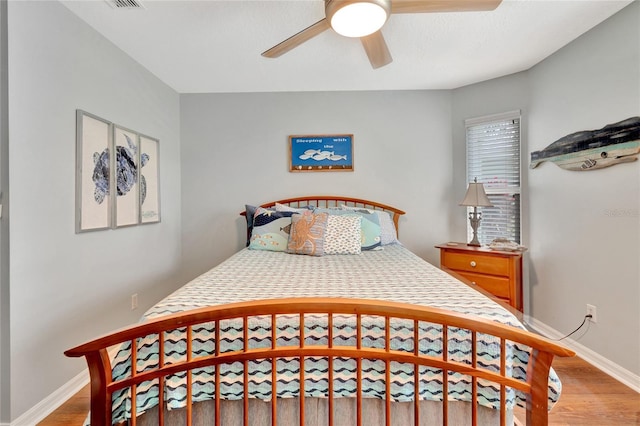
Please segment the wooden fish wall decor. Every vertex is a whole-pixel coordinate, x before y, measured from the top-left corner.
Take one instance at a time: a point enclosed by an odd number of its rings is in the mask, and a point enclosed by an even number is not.
[[[621,163],[637,161],[637,156],[640,152],[640,117],[632,117],[625,120],[609,125],[597,130],[583,131],[576,132],[563,137],[540,151],[531,152],[531,169],[536,168],[541,162],[552,161],[563,169],[579,171],[593,170],[607,167]]]

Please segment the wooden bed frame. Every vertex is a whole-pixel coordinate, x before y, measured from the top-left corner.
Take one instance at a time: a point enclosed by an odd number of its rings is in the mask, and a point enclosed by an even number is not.
[[[285,199],[261,204],[260,207],[267,208],[273,207],[277,204],[281,204],[293,207],[303,207],[309,205],[324,208],[339,207],[342,205],[367,209],[385,211],[390,214],[399,236],[399,218],[406,213],[398,208],[376,202],[356,198],[321,195],[319,196],[307,196]],[[246,216],[246,212],[241,212],[239,215]]]
[[[457,372],[471,377],[472,385],[471,415],[473,424],[477,424],[478,379],[491,382],[500,390],[500,412],[501,424],[506,424],[506,388],[518,389],[527,395],[527,425],[546,425],[548,416],[548,387],[549,371],[554,356],[574,356],[573,352],[533,333],[480,318],[429,307],[399,303],[356,299],[324,298],[297,298],[264,300],[216,306],[189,311],[139,323],[68,350],[64,354],[70,357],[85,357],[89,368],[91,383],[91,426],[112,425],[112,394],[128,387],[131,393],[132,412],[136,412],[136,388],[143,382],[156,380],[162,390],[167,376],[187,372],[187,401],[191,401],[192,370],[207,367],[215,368],[216,383],[219,383],[220,365],[238,362],[244,363],[243,406],[245,426],[249,424],[248,361],[266,358],[272,362],[272,387],[276,385],[276,359],[294,358],[304,362],[304,357],[319,356],[328,358],[329,408],[329,425],[333,426],[333,360],[338,357],[354,358],[357,362],[358,374],[356,401],[357,425],[362,425],[361,363],[363,359],[377,359],[386,363],[386,393],[385,409],[386,425],[391,424],[391,408],[389,362],[412,363],[414,372],[414,384],[418,382],[419,366],[428,366],[447,372]],[[147,336],[156,336],[159,347],[158,366],[117,381],[113,380],[109,348],[128,342],[135,353],[138,340]],[[300,316],[299,346],[279,346],[272,326],[271,347],[249,350],[248,339],[248,320],[256,316],[271,316],[271,324],[275,324],[276,317],[283,314]],[[442,356],[437,357],[420,354],[416,344],[412,352],[391,350],[390,321],[402,319],[413,323],[414,342],[419,340],[419,323],[424,322],[441,325],[443,346]],[[379,203],[352,198],[321,196],[313,196],[282,200],[277,202],[296,207],[308,203],[323,207],[339,206],[345,204],[391,212],[396,228],[402,211]],[[470,364],[448,360],[448,326],[469,330],[474,350]],[[500,344],[500,372],[490,371],[478,365],[475,349],[478,333],[495,336]],[[531,348],[526,381],[518,381],[506,373],[506,348],[509,341]],[[244,349],[231,352],[220,352],[219,321],[237,319],[242,321],[244,332]],[[364,348],[361,344],[361,321],[363,316],[377,316],[385,321],[384,349]],[[178,329],[186,329],[187,358],[181,362],[166,364],[164,358],[164,333]],[[356,322],[356,344],[352,346],[334,346],[332,333],[334,315],[354,314]],[[193,329],[204,323],[215,323],[215,350],[213,355],[197,357],[192,356]],[[325,345],[309,345],[304,342],[304,323],[306,314],[326,314],[328,323]],[[215,425],[220,425],[220,393],[215,389]],[[420,424],[420,402],[414,397],[414,425]],[[300,398],[299,410],[300,424],[305,425],[305,398]],[[276,398],[272,398],[271,409],[272,424],[276,424],[278,414]],[[193,411],[192,404],[185,407],[185,424],[191,425]],[[448,424],[448,400],[444,398],[442,410],[443,424]],[[158,425],[165,425],[165,409],[158,409]],[[304,368],[300,368],[300,393],[304,394]],[[165,405],[165,392],[161,392],[160,408]],[[132,356],[131,371],[136,372],[136,359]],[[443,382],[443,393],[447,395],[447,381]],[[264,208],[274,206],[274,202],[263,204]],[[136,425],[136,419],[134,415],[129,424]]]

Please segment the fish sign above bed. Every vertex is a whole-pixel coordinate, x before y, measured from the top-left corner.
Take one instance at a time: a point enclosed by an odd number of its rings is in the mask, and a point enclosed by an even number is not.
[[[576,132],[563,137],[540,151],[531,152],[531,169],[536,168],[542,161],[552,161],[562,168],[567,170],[582,171],[600,169],[622,163],[637,161],[637,156],[640,152],[640,117],[632,117],[625,120],[609,125],[597,130],[588,130]]]
[[[344,135],[318,135],[306,136],[294,135],[289,137],[289,172],[344,171],[353,171],[353,134],[346,134]]]

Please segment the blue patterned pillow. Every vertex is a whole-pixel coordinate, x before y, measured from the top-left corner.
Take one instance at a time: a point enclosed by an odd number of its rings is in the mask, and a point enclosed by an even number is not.
[[[376,214],[361,211],[357,211],[334,209],[316,208],[313,212],[324,212],[333,215],[356,215],[361,217],[361,250],[372,250],[381,246],[381,230],[379,218]]]
[[[260,207],[258,207],[255,212],[253,222],[253,227],[249,245],[249,249],[276,251],[286,251],[291,225],[291,216],[296,213],[290,212],[277,212]]]
[[[245,207],[245,216],[247,224],[247,237],[246,246],[248,247],[250,244],[250,240],[252,233],[253,228],[253,224],[255,213],[258,208],[257,206],[250,205],[246,204]]]

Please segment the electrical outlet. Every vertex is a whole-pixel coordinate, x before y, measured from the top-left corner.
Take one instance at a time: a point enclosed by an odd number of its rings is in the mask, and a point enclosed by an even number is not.
[[[588,320],[594,323],[597,323],[597,315],[596,306],[589,304],[586,305],[587,315],[591,315],[591,318]]]
[[[131,310],[134,310],[138,308],[138,297],[137,293],[131,296]]]

